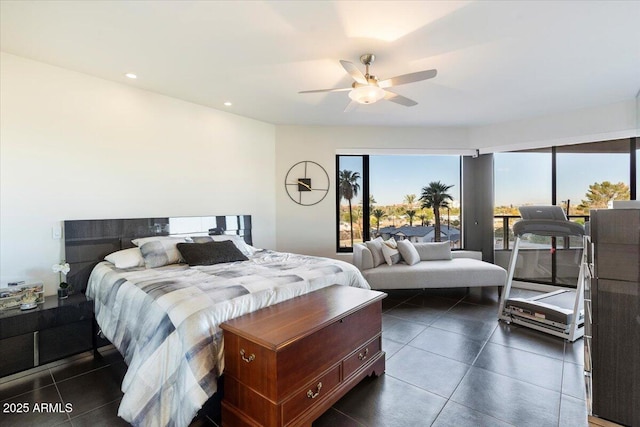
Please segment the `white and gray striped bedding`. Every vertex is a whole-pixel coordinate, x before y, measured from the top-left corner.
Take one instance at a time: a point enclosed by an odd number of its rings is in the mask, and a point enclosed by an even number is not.
[[[215,393],[218,377],[224,370],[222,333],[218,325],[227,320],[272,304],[333,284],[370,288],[354,265],[331,259],[262,250],[257,252],[246,261],[196,267],[179,264],[150,269],[143,268],[117,269],[110,262],[102,262],[96,266],[90,277],[86,294],[95,301],[96,318],[103,333],[124,356],[128,369],[122,385],[123,396],[118,415],[136,426],[187,426],[207,399]]]

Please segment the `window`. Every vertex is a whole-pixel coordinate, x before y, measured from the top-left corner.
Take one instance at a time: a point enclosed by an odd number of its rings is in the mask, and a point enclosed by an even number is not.
[[[600,208],[607,208],[610,202],[614,200],[630,200],[630,181],[629,140],[619,140],[557,147],[556,164],[556,186],[557,204],[561,204],[569,215],[589,215],[589,209]]]
[[[552,149],[537,150],[509,153],[498,153],[494,155],[494,185],[495,189],[494,218],[494,236],[495,262],[503,267],[507,267],[514,239],[512,228],[513,224],[520,218],[518,207],[524,205],[548,205],[552,203]],[[520,256],[526,261],[519,264],[520,268],[516,270],[516,278],[546,282],[551,281],[551,238],[538,236],[527,235],[520,243]]]
[[[636,171],[638,155],[634,138],[609,141],[561,146],[537,150],[530,150],[511,153],[499,153],[494,156],[495,198],[494,227],[495,263],[507,267],[513,242],[512,224],[519,219],[518,205],[555,204],[563,207],[570,220],[583,223],[588,219],[589,210],[595,208],[606,208],[612,200],[629,200],[638,187]],[[578,263],[583,241],[578,236],[567,239],[556,239],[525,234],[522,239],[520,256],[515,273],[516,278],[543,283],[575,287],[579,268]]]
[[[550,204],[552,199],[551,188],[552,172],[552,150],[549,148],[537,150],[505,153],[495,153],[494,158],[495,198],[496,209],[506,213],[512,212],[518,214],[517,207],[526,204]]]
[[[364,220],[365,216],[365,210],[363,204],[364,189],[363,180],[365,168],[365,164],[368,159],[364,156],[337,156],[336,163],[336,167],[337,175],[336,179],[337,205],[337,230],[338,234],[337,239],[338,243],[337,248],[339,252],[351,251],[354,244],[365,240],[365,226],[368,227]]]
[[[494,213],[494,249],[509,249],[512,245],[514,237],[510,231],[513,224],[520,217],[518,207],[522,205],[547,205],[552,203],[552,152],[550,148],[541,150],[506,153],[495,153],[494,158],[494,190],[495,194]],[[550,238],[545,242],[550,245]]]
[[[460,156],[452,155],[370,155],[354,156],[338,155],[337,160],[337,207],[338,252],[352,251],[352,244],[381,235],[385,240],[393,236],[396,240],[407,239],[416,242],[436,240],[435,233],[435,218],[433,209],[423,208],[420,199],[423,188],[434,182],[438,182],[449,188],[445,192],[451,196],[448,206],[438,209],[441,241],[450,241],[453,248],[461,248],[460,203],[461,197]],[[353,187],[358,191],[352,197],[350,207],[348,197]]]

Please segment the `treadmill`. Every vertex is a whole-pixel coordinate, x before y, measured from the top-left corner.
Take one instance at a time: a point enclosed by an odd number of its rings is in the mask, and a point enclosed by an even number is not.
[[[572,342],[584,335],[584,302],[583,293],[585,280],[589,280],[591,276],[587,260],[589,240],[582,225],[569,221],[561,207],[557,206],[523,206],[519,208],[522,219],[514,224],[513,230],[516,237],[508,268],[507,280],[500,299],[498,318],[507,323],[514,323],[560,337]],[[576,289],[563,289],[529,298],[509,298],[521,240],[525,234],[559,237],[578,236],[582,237],[584,243]]]

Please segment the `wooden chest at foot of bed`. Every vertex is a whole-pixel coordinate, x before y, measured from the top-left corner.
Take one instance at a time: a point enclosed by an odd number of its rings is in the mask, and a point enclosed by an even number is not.
[[[224,396],[222,403],[222,422],[224,427],[245,426],[308,426],[366,376],[383,374],[385,367],[385,354],[381,348],[381,301],[387,295],[381,292],[335,285],[294,298],[223,323],[225,349]]]

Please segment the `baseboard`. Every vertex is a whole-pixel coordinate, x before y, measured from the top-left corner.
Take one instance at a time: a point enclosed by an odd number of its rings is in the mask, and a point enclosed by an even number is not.
[[[589,427],[623,427],[613,422],[609,421],[593,416],[589,415],[591,416],[588,416],[588,423]]]

